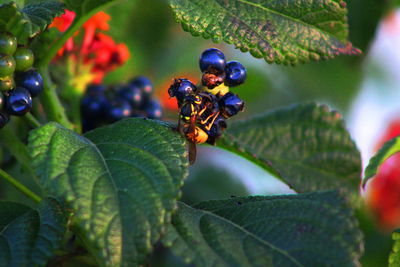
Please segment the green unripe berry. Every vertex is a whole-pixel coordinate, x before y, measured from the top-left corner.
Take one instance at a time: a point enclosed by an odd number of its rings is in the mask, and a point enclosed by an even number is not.
[[[17,71],[21,71],[22,72],[27,70],[31,68],[34,62],[34,56],[33,52],[29,49],[24,47],[18,47],[14,55],[15,63],[16,61],[16,66],[15,70]]]
[[[12,75],[14,73],[16,65],[16,63],[13,57],[9,55],[1,54],[0,55],[0,77],[4,77]]]
[[[6,77],[0,77],[0,91],[6,91],[11,90],[15,87],[15,83],[13,78],[12,76],[8,76]]]
[[[17,48],[17,39],[12,34],[2,32],[4,33],[0,33],[0,54],[2,54],[13,55],[15,52]]]

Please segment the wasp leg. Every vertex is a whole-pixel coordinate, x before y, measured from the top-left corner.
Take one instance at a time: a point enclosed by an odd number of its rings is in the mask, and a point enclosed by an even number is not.
[[[183,136],[185,135],[182,128],[181,122],[181,118],[179,116],[178,123],[178,127],[177,125],[179,133]]]
[[[212,120],[210,124],[205,127],[206,130],[209,131],[213,125],[220,112],[218,111],[215,115],[215,116]]]
[[[219,112],[216,113],[211,113],[213,114],[209,115],[206,119],[200,121],[201,124],[206,124],[210,118],[213,118],[211,117],[216,116],[217,113],[218,116]],[[214,119],[215,121],[215,118]]]
[[[203,109],[198,112],[198,116],[201,116],[207,109],[207,107],[204,107]]]
[[[206,98],[211,101],[212,100],[210,96],[207,94],[203,93],[199,93],[199,95]]]
[[[197,150],[196,149],[196,144],[190,141],[189,144],[189,164],[192,165],[195,163],[196,159]]]

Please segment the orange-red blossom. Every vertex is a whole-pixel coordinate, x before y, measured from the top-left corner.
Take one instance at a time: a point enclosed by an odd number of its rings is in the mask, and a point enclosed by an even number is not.
[[[87,21],[83,26],[84,33],[80,43],[77,43],[79,33],[75,33],[73,37],[69,38],[65,44],[58,52],[56,60],[62,57],[69,57],[77,62],[91,67],[91,72],[93,75],[93,83],[101,83],[105,74],[126,62],[130,56],[129,51],[126,45],[122,43],[116,44],[112,38],[101,31],[105,31],[109,30],[109,24],[110,16],[103,12],[98,12]],[[75,13],[66,9],[64,14],[59,17],[55,18],[53,22],[49,27],[54,27],[64,33],[71,25],[75,18]]]

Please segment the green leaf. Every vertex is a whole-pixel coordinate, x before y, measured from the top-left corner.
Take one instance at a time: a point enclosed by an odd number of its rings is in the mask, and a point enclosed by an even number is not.
[[[192,207],[180,202],[178,212],[173,216],[172,223],[163,241],[177,255],[182,257],[188,262],[192,262],[198,266],[349,266],[358,266],[362,245],[362,236],[352,212],[341,195],[333,191],[299,195],[265,196],[237,198],[202,202]]]
[[[136,266],[143,263],[147,254],[152,250],[152,244],[156,243],[165,229],[165,224],[170,221],[171,212],[176,209],[176,200],[180,194],[179,190],[187,173],[188,164],[184,139],[168,125],[145,119],[129,119],[89,132],[83,137],[55,123],[50,123],[31,132],[29,140],[29,148],[33,159],[33,164],[44,188],[50,193],[66,200],[68,207],[74,211],[73,226],[85,241],[89,250],[101,265],[114,266]]]
[[[389,267],[396,267],[400,266],[400,230],[393,231],[392,238],[394,242],[393,246],[392,251],[389,257]]]
[[[342,188],[350,193],[358,193],[361,171],[361,161],[359,152],[346,129],[340,114],[334,111],[330,111],[328,107],[315,104],[303,104],[270,112],[258,117],[230,124],[227,130],[218,143],[219,146],[245,157],[278,176],[283,181],[298,192],[333,189]]]
[[[385,143],[382,147],[370,160],[365,170],[365,172],[363,182],[363,186],[365,186],[368,180],[374,176],[375,176],[380,165],[391,156],[395,154],[396,153],[400,152],[400,136],[398,136]]]
[[[214,42],[224,41],[229,44],[233,44],[243,52],[249,51],[254,57],[263,58],[269,63],[297,64],[307,62],[311,60],[328,59],[341,54],[359,54],[360,50],[353,47],[351,43],[347,41],[348,33],[346,2],[339,0],[300,0],[295,3],[286,1],[248,0],[170,0],[170,4],[174,13],[176,21],[180,22],[184,30],[195,36],[202,36],[207,39],[212,38]]]
[[[29,38],[32,38],[45,29],[52,22],[54,18],[64,13],[64,3],[53,1],[46,1],[38,3],[27,5],[20,11],[14,2],[0,5],[0,31],[7,31],[12,33],[17,36],[19,44],[25,44]]]
[[[47,198],[40,203],[37,209],[32,209],[24,205],[12,202],[4,201],[0,201],[0,266],[45,266],[49,258],[53,256],[53,252],[61,246],[66,228],[67,221],[63,210],[58,202],[52,198]]]

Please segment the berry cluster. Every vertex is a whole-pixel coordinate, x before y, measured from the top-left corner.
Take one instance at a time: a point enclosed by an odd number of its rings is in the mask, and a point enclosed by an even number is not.
[[[187,139],[193,143],[205,143],[214,144],[218,138],[227,127],[226,120],[243,110],[244,102],[238,96],[229,91],[229,87],[237,86],[243,83],[246,78],[246,70],[244,66],[236,61],[226,62],[224,54],[219,50],[214,47],[203,52],[200,58],[200,68],[202,72],[202,86],[196,86],[190,81],[186,79],[176,79],[168,90],[169,95],[177,99],[180,112],[179,125],[178,127],[180,131]]]
[[[235,87],[245,82],[246,76],[246,70],[244,66],[239,62],[235,61],[226,62],[224,54],[219,50],[215,48],[211,48],[204,51],[200,58],[200,68],[203,74],[202,77],[202,84],[210,90],[211,89],[215,88],[224,83],[227,87]],[[218,92],[213,93],[217,94]]]
[[[22,46],[18,47],[16,37],[9,33],[0,33],[0,118],[0,128],[3,128],[9,120],[11,115],[18,116],[22,116],[29,112],[32,107],[32,97],[36,97],[43,89],[43,80],[40,74],[32,68],[34,61],[34,56],[31,50]]]
[[[81,102],[81,111],[83,130],[85,132],[101,125],[115,122],[124,118],[133,117],[146,117],[152,119],[161,119],[163,114],[161,105],[159,101],[152,97],[153,91],[153,86],[148,78],[141,76],[135,78],[126,84],[112,87],[108,90],[106,86],[102,85],[89,85]]]

